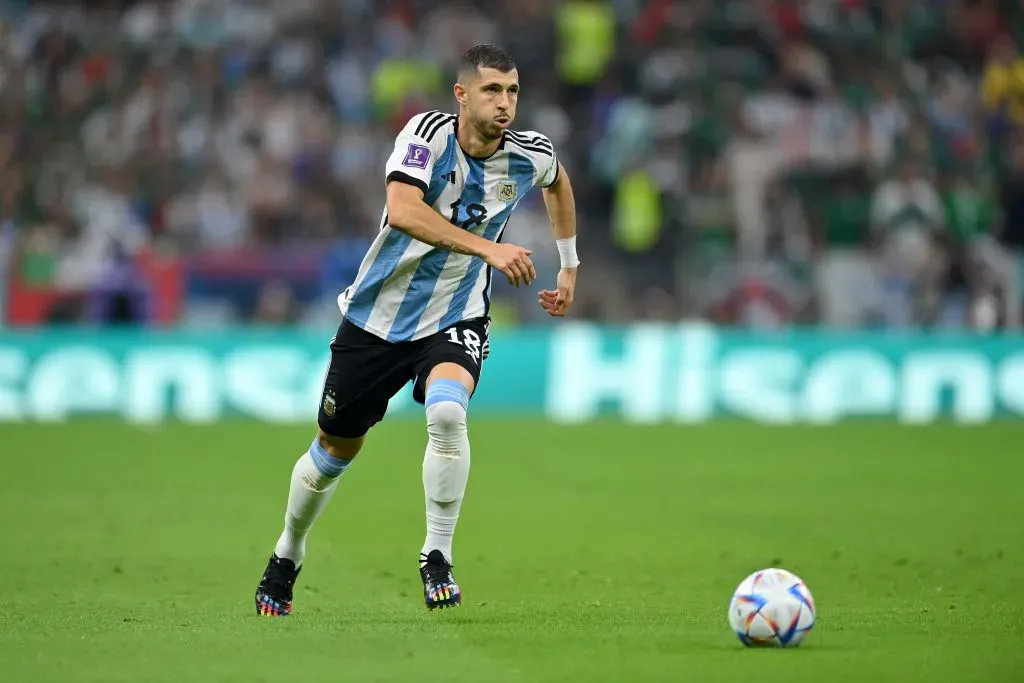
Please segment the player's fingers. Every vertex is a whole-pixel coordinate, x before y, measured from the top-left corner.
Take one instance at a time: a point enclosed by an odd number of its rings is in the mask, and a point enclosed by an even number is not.
[[[513,277],[513,283],[516,288],[520,287],[523,276],[523,273],[519,264],[517,261],[511,261],[508,267]]]
[[[544,307],[546,309],[554,310],[558,308],[558,305],[555,299],[553,291],[549,293],[545,293],[545,295],[539,297],[538,299]]]
[[[557,297],[557,292],[547,290],[543,290],[538,294],[542,298],[553,303]]]
[[[518,287],[517,278],[516,274],[512,269],[511,265],[504,267],[500,269],[502,273],[506,276],[508,282],[514,286]]]
[[[526,260],[529,274],[530,278],[530,282],[536,279],[537,276],[535,267],[531,260],[527,255]]]
[[[530,284],[535,278],[535,271],[532,262],[526,254],[524,249],[524,253],[519,256],[516,261],[516,264],[522,276],[523,282],[526,284]]]

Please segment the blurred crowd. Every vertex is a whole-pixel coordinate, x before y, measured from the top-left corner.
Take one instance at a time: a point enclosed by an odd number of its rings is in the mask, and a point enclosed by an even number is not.
[[[500,43],[517,59],[522,87],[517,128],[539,130],[551,138],[576,187],[582,267],[577,315],[603,321],[702,319],[754,328],[814,324],[847,328],[941,327],[989,330],[1020,326],[1024,280],[1024,91],[1024,1],[972,0],[158,0],[57,3],[6,0],[0,17],[0,307],[23,307],[40,291],[43,313],[12,313],[41,322],[172,322],[176,324],[331,324],[336,293],[350,282],[378,223],[384,200],[383,165],[397,132],[411,115],[427,109],[455,110],[451,89],[459,53],[475,43]],[[541,277],[554,281],[557,257],[539,190],[519,205],[507,238],[535,250]],[[541,323],[534,295],[495,281],[495,324]]]

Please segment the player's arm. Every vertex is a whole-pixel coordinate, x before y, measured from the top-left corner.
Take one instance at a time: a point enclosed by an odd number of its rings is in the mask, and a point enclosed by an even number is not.
[[[505,275],[513,285],[529,284],[537,276],[528,250],[512,244],[497,244],[451,224],[424,201],[424,195],[428,189],[435,160],[443,154],[446,137],[438,133],[447,116],[439,112],[429,112],[412,118],[396,138],[395,146],[386,166],[388,224],[418,240],[438,248],[479,257]]]
[[[497,244],[453,225],[423,201],[423,190],[415,185],[393,179],[387,185],[387,204],[389,225],[421,241],[441,249],[479,257],[504,274],[512,285],[530,284],[537,275],[530,257],[530,250],[511,244]]]
[[[556,159],[553,167],[554,180],[547,185],[542,185],[542,194],[559,252],[561,264],[556,283],[557,290],[544,290],[539,293],[539,303],[551,316],[560,317],[565,315],[573,303],[579,260],[576,251],[576,212],[573,192],[568,174]]]

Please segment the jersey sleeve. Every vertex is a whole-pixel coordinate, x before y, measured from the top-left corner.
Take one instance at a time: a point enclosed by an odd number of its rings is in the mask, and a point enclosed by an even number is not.
[[[528,157],[533,169],[532,178],[532,186],[539,186],[543,188],[549,188],[557,181],[560,168],[556,152],[550,140],[544,135],[535,131],[506,131],[506,143],[511,146],[511,151],[516,154]]]
[[[386,184],[394,181],[403,182],[418,187],[425,193],[429,185],[434,164],[444,149],[438,149],[438,140],[443,139],[436,131],[453,118],[451,115],[438,112],[428,112],[412,117],[396,138],[394,148],[386,164]]]
[[[552,153],[551,158],[542,160],[538,167],[538,175],[536,180],[536,184],[543,188],[549,188],[557,181],[559,172],[559,163],[556,154]]]
[[[534,183],[543,188],[551,187],[558,178],[559,166],[557,155],[549,138],[539,133],[531,132],[532,142],[536,149],[533,154],[535,170]]]

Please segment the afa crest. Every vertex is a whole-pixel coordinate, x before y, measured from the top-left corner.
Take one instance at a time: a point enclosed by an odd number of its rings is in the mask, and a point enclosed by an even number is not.
[[[333,417],[336,413],[336,401],[334,397],[328,394],[325,394],[323,400],[322,407],[324,414],[328,417]]]
[[[517,185],[515,181],[510,179],[503,179],[497,183],[497,196],[500,201],[509,202],[515,200],[517,193]]]

